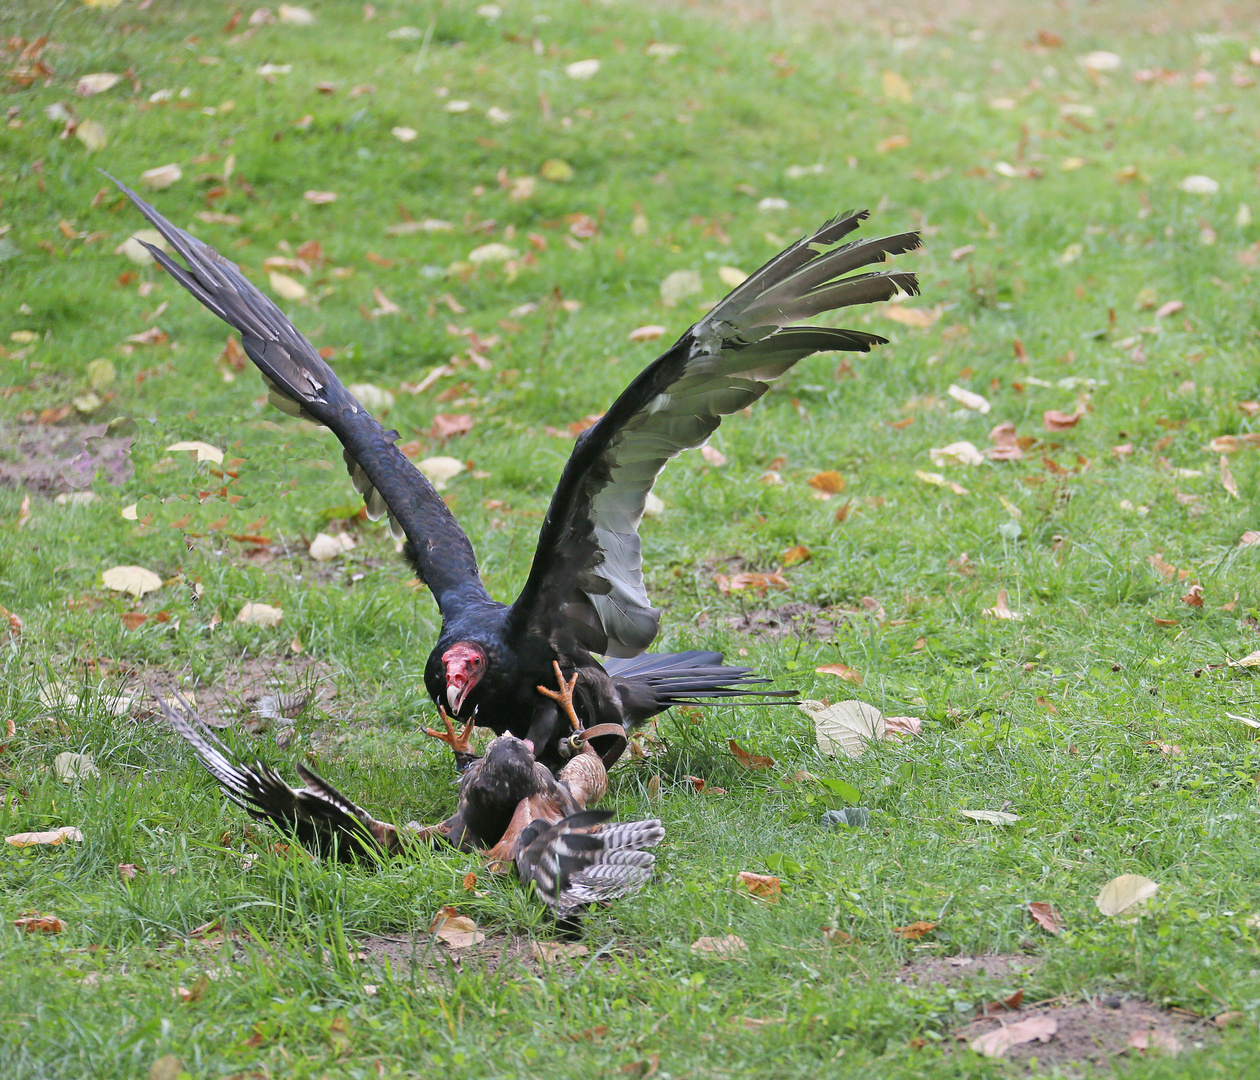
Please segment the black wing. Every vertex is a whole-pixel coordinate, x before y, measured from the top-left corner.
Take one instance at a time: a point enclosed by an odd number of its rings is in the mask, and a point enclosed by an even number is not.
[[[195,715],[185,701],[186,715],[173,709],[161,697],[157,700],[167,720],[192,748],[201,764],[216,780],[228,798],[256,818],[268,821],[295,836],[303,847],[322,856],[346,859],[395,853],[400,843],[395,826],[379,821],[312,772],[297,764],[297,769],[307,787],[295,790],[273,769],[258,760],[251,766],[242,765],[212,730]]]
[[[665,834],[660,820],[609,823],[610,811],[585,810],[549,825],[539,820],[522,832],[515,860],[521,880],[533,883],[540,898],[563,918],[582,905],[623,896],[637,891],[650,876],[656,856],[645,849],[656,845]]]
[[[235,266],[210,247],[174,225],[122,183],[113,180],[187,264],[183,266],[151,244],[144,245],[165,270],[208,309],[240,333],[244,349],[261,372],[272,404],[286,412],[330,427],[343,446],[346,465],[373,521],[388,513],[391,530],[397,539],[407,536],[407,555],[446,616],[465,599],[488,600],[478,573],[475,555],[469,540],[428,480],[393,444],[398,432],[387,432],[339,381],[335,374],[274,303],[258,291]]]
[[[543,524],[529,577],[511,612],[515,630],[550,630],[540,624],[558,612],[587,649],[617,657],[634,656],[646,649],[657,633],[660,616],[645,594],[638,527],[649,491],[666,463],[683,451],[704,444],[725,416],[748,406],[767,391],[770,383],[807,355],[827,350],[866,351],[887,339],[861,331],[789,325],[836,308],[887,300],[898,292],[918,293],[914,274],[885,270],[840,277],[919,246],[917,233],[853,242],[825,252],[869,215],[864,211],[841,215],[775,257],[734,290],[635,379],[600,420],[580,436],[562,474]]]

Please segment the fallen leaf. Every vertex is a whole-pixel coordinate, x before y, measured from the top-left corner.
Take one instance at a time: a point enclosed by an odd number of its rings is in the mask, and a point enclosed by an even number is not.
[[[14,920],[13,925],[19,930],[25,933],[62,933],[66,929],[63,921],[55,916],[34,912]]]
[[[693,270],[676,270],[667,275],[660,283],[659,290],[662,303],[668,307],[677,306],[680,301],[690,296],[698,295],[702,292],[703,286],[699,273]]]
[[[75,93],[82,97],[90,97],[110,89],[121,81],[122,76],[114,73],[94,73],[81,76],[76,84]]]
[[[905,716],[903,717],[885,717],[885,738],[902,737],[909,737],[922,736],[922,720],[917,717]]]
[[[1057,410],[1048,410],[1043,413],[1043,425],[1046,430],[1052,432],[1062,431],[1075,427],[1084,413],[1078,412],[1069,415]]]
[[[388,390],[371,383],[352,383],[347,388],[365,408],[375,413],[382,413],[391,410],[395,403],[395,398],[392,392]]]
[[[99,121],[89,120],[78,124],[75,129],[75,137],[91,152],[95,152],[105,148],[108,144],[108,140],[104,126]]]
[[[808,484],[816,490],[830,495],[839,494],[845,490],[847,483],[843,476],[838,471],[828,470],[814,475],[808,480]]]
[[[949,444],[945,447],[929,449],[929,456],[933,464],[938,467],[942,467],[948,464],[959,464],[971,466],[983,464],[986,458],[971,442],[962,441]]]
[[[951,383],[947,390],[948,395],[964,407],[970,410],[979,412],[983,414],[988,414],[991,408],[990,403],[983,396]]]
[[[179,441],[166,447],[166,452],[195,452],[197,462],[209,461],[215,464],[222,464],[224,457],[224,452],[211,444],[199,441]]]
[[[76,827],[64,826],[57,829],[48,831],[20,833],[6,837],[6,842],[11,846],[19,848],[42,845],[49,846],[61,845],[68,841],[81,842],[83,838],[81,831]]]
[[[1187,193],[1203,195],[1215,195],[1219,190],[1219,183],[1212,178],[1201,174],[1186,176],[1178,185],[1179,189]]]
[[[167,252],[171,250],[169,244],[161,234],[152,229],[142,229],[136,231],[114,250],[114,254],[123,254],[131,261],[138,265],[148,265],[154,261],[152,256],[144,245],[148,244]]]
[[[413,128],[402,126],[391,127],[391,134],[401,142],[411,142],[417,138],[418,132]]]
[[[654,324],[647,324],[632,330],[628,336],[628,339],[635,342],[648,342],[656,340],[663,336],[666,332],[666,327]]]
[[[738,957],[747,953],[748,949],[743,939],[733,934],[722,937],[702,936],[691,944],[690,951],[694,954],[711,954],[728,958]]]
[[[590,952],[589,946],[579,942],[540,942],[534,941],[531,946],[532,952],[535,959],[541,962],[552,962],[559,960],[587,956]]]
[[[518,257],[519,253],[508,245],[496,242],[478,246],[468,253],[468,261],[475,265],[506,262]]]
[[[179,984],[172,992],[172,996],[184,1004],[191,1004],[201,1000],[210,983],[209,977],[204,972],[193,984],[191,988]]]
[[[857,757],[862,755],[871,741],[878,741],[885,737],[886,726],[883,714],[873,706],[857,700],[838,702],[829,706],[819,701],[805,700],[799,703],[799,708],[814,720],[816,739],[820,751],[825,755]]]
[[[118,864],[118,871],[121,879],[125,881],[134,880],[138,874],[145,872],[142,868],[134,864]]]
[[[465,469],[464,464],[458,460],[448,456],[437,456],[424,459],[416,463],[416,467],[433,485],[436,490],[440,491],[445,489],[448,481]]]
[[[895,71],[885,69],[881,76],[881,83],[884,96],[890,100],[910,104],[913,100],[913,94],[910,85],[904,77]]]
[[[279,23],[296,26],[309,26],[314,24],[316,20],[315,16],[310,10],[296,5],[280,4],[278,8],[277,19]]]
[[[331,535],[322,532],[317,534],[311,543],[308,550],[310,557],[316,561],[328,561],[341,555],[355,547],[356,543],[353,537],[347,533],[342,533]]]
[[[981,613],[983,617],[999,620],[1014,621],[1022,620],[1023,615],[1012,610],[1009,606],[1007,589],[1002,589],[998,593],[994,607],[989,609],[984,609]]]
[[[538,173],[545,181],[562,183],[571,181],[575,175],[574,169],[566,161],[559,159],[549,159],[543,163]]]
[[[762,596],[771,588],[778,590],[786,590],[791,588],[791,584],[777,571],[767,573],[747,572],[738,574],[729,579],[722,575],[715,575],[714,580],[718,585],[719,591],[725,593],[750,589]]]
[[[271,290],[283,299],[292,302],[304,301],[308,294],[305,286],[294,278],[288,275],[275,271],[270,271],[268,276]]]
[[[721,467],[727,465],[727,458],[718,450],[710,445],[706,444],[700,448],[701,455],[708,464],[714,467]]]
[[[888,320],[914,328],[929,328],[938,320],[939,314],[933,310],[920,308],[913,308],[897,303],[884,304],[880,313]],[[899,145],[908,145],[908,141]]]
[[[737,881],[748,890],[750,894],[767,900],[772,903],[777,902],[782,892],[781,881],[778,877],[758,874],[747,871],[739,871],[737,875]]]
[[[1052,935],[1059,935],[1063,928],[1063,920],[1061,915],[1051,904],[1044,902],[1031,902],[1028,907],[1029,913],[1035,922]]]
[[[911,141],[908,135],[902,134],[894,134],[879,141],[874,148],[876,152],[882,154],[908,147]],[[930,323],[908,322],[908,325],[922,326],[930,325]],[[889,315],[894,321],[905,322],[906,320]]]
[[[1181,601],[1189,606],[1198,608],[1203,606],[1203,588],[1201,584],[1196,584],[1192,586],[1188,592],[1180,597]]]
[[[1181,1048],[1179,1040],[1170,1032],[1160,1030],[1150,1029],[1131,1033],[1128,1039],[1128,1046],[1144,1051],[1155,1050],[1174,1056],[1178,1054]]]
[[[795,545],[787,549],[781,554],[781,559],[785,567],[809,560],[812,556],[811,550],[807,547],[803,545]]]
[[[429,433],[432,438],[443,441],[466,434],[471,431],[475,423],[474,418],[468,414],[443,414],[439,413],[434,416],[433,424]]]
[[[728,743],[731,751],[737,760],[744,768],[752,770],[760,770],[772,767],[775,763],[774,759],[767,756],[755,755],[744,749],[732,738]]]
[[[1235,499],[1240,499],[1240,492],[1237,484],[1233,476],[1227,456],[1222,455],[1219,460],[1220,468],[1220,477],[1222,486],[1231,497]]]
[[[1171,315],[1181,312],[1185,306],[1184,301],[1176,300],[1166,302],[1158,307],[1155,312],[1155,318],[1165,318]]]
[[[338,197],[336,193],[328,191],[308,190],[304,192],[304,199],[308,202],[315,205],[322,205],[331,203],[337,200]]]
[[[1179,570],[1163,558],[1162,552],[1148,556],[1147,561],[1156,571],[1165,582],[1172,582],[1173,580],[1184,581],[1189,578],[1189,570]]]
[[[601,65],[599,59],[584,59],[567,64],[564,72],[571,78],[577,80],[586,80],[592,78],[600,69]]]
[[[162,579],[155,573],[139,566],[117,566],[103,571],[102,578],[104,586],[112,591],[126,592],[138,598],[162,587]]]
[[[719,267],[717,273],[719,280],[729,288],[735,289],[747,279],[748,274],[738,268],[723,265]]]
[[[7,629],[8,633],[11,638],[16,638],[21,636],[24,624],[21,618],[0,605],[0,628]]]
[[[148,1080],[179,1080],[179,1077],[184,1070],[182,1060],[171,1054],[166,1054],[155,1060],[148,1071]]]
[[[996,825],[1012,824],[1020,820],[1020,816],[1009,812],[988,810],[959,810],[960,815],[969,819]]]
[[[972,1050],[987,1057],[1001,1057],[1013,1046],[1035,1041],[1048,1042],[1057,1032],[1057,1020],[1049,1016],[1035,1016],[1026,1020],[1003,1026],[979,1036],[971,1041],[969,1045]]]
[[[464,876],[461,882],[461,887],[468,892],[473,892],[477,884],[477,874],[473,871],[469,871]]]
[[[984,1004],[980,1010],[980,1015],[999,1015],[1006,1012],[1014,1012],[1019,1009],[1024,997],[1024,992],[1021,987],[1005,999],[991,1001]]]
[[[825,925],[822,929],[822,935],[825,941],[831,944],[839,946],[848,945],[854,943],[854,938],[848,933],[837,928]]]
[[[1105,885],[1096,899],[1096,907],[1104,916],[1116,916],[1144,902],[1154,895],[1159,887],[1157,883],[1142,875],[1127,874],[1116,877]]]
[[[479,931],[474,921],[469,917],[461,915],[452,907],[443,907],[434,920],[428,930],[453,950],[465,948],[478,944],[485,940],[485,934]]]
[[[54,772],[58,779],[65,783],[71,783],[76,780],[99,777],[100,773],[95,764],[93,755],[89,753],[77,753],[65,750],[54,758],[53,766]]]
[[[265,629],[279,625],[283,618],[282,609],[270,605],[259,603],[246,603],[237,614],[236,622],[248,625],[255,625]]]
[[[819,673],[833,675],[851,682],[857,685],[861,685],[863,680],[861,673],[855,669],[841,663],[835,663],[817,667],[815,671]]]
[[[939,925],[935,922],[917,921],[903,927],[894,927],[893,931],[905,940],[912,941],[917,941],[933,931]]]
[[[171,186],[182,178],[182,170],[178,164],[170,163],[143,172],[139,177],[140,184],[152,190],[162,190]]]

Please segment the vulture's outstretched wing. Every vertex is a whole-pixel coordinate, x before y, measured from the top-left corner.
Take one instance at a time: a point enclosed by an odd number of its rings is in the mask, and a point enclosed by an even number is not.
[[[168,273],[208,309],[240,333],[244,349],[264,377],[270,402],[290,415],[310,419],[331,429],[343,446],[346,465],[373,521],[387,514],[394,537],[407,537],[407,555],[446,616],[464,600],[486,601],[472,545],[430,483],[394,445],[398,432],[387,432],[341,383],[317,352],[273,302],[258,291],[234,265],[198,239],[171,223],[130,189],[113,180],[186,263],[184,267],[156,245],[143,244]]]
[[[540,898],[561,917],[566,917],[582,905],[623,896],[638,890],[649,879],[656,857],[646,849],[658,843],[665,833],[659,820],[610,823],[610,811],[586,810],[549,824],[539,819],[522,831],[515,860],[520,878],[533,883]]]
[[[527,582],[512,609],[513,626],[519,631],[544,629],[559,611],[586,649],[616,657],[632,657],[647,648],[659,629],[659,612],[651,606],[644,587],[638,527],[648,494],[665,463],[683,451],[704,444],[724,417],[749,405],[769,390],[768,384],[806,356],[827,350],[866,351],[887,339],[861,331],[789,325],[836,308],[887,300],[898,292],[918,293],[914,274],[886,270],[842,276],[919,246],[917,233],[853,242],[827,251],[869,215],[864,211],[838,216],[770,261],[747,279],[636,378],[597,423],[580,435],[550,504]]]
[[[301,764],[296,767],[307,787],[293,790],[274,769],[257,760],[250,766],[240,764],[215,733],[196,716],[186,702],[180,702],[188,712],[179,712],[159,697],[158,702],[167,720],[192,748],[200,762],[215,779],[229,799],[256,818],[267,821],[293,834],[304,848],[324,857],[336,857],[345,861],[396,853],[406,844],[394,825],[379,821]]]

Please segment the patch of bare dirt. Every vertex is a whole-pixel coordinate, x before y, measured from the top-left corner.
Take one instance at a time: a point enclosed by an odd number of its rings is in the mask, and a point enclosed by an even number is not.
[[[130,466],[128,454],[131,437],[105,438],[106,423],[93,424],[0,426],[0,445],[5,449],[0,455],[0,485],[23,489],[48,497],[84,489],[90,486],[98,469],[105,469],[110,476],[118,474],[120,483]]]
[[[1106,1070],[1121,1056],[1176,1055],[1202,1048],[1218,1031],[1209,1021],[1179,1010],[1162,1009],[1140,999],[1103,996],[1072,1004],[1050,1003],[1016,1010],[1003,1015],[979,1018],[956,1033],[960,1046],[1001,1027],[1036,1019],[1052,1019],[1057,1028],[1047,1042],[1033,1040],[1011,1046],[1002,1056],[1031,1070],[1056,1067],[1070,1070],[1071,1065],[1087,1065]]]
[[[896,978],[899,982],[910,983],[923,988],[935,986],[954,986],[971,983],[1008,985],[1008,993],[1022,985],[1026,978],[1041,962],[1039,958],[1020,954],[982,954],[977,956],[931,957],[919,959],[901,969]]]
[[[178,673],[155,667],[135,667],[124,675],[124,693],[134,694],[141,709],[155,707],[155,695],[174,702],[177,692],[191,697],[199,716],[210,726],[226,727],[241,719],[249,730],[263,730],[272,711],[290,719],[311,706],[324,706],[338,695],[333,669],[324,661],[305,655],[283,656],[266,655],[243,658],[228,665],[220,680],[211,685],[186,682]]]
[[[489,934],[481,943],[458,949],[451,949],[430,934],[421,933],[408,937],[383,936],[355,939],[360,961],[378,965],[388,962],[394,971],[409,971],[415,969],[433,978],[452,971],[476,970],[491,974],[502,972],[509,975],[530,976],[538,974],[546,966],[535,956],[533,940],[523,935]]]
[[[835,609],[825,609],[807,602],[793,601],[771,608],[765,608],[728,617],[725,621],[737,632],[755,637],[778,638],[789,636],[805,637],[812,636],[822,639],[833,637],[837,627],[847,619],[847,614]]]

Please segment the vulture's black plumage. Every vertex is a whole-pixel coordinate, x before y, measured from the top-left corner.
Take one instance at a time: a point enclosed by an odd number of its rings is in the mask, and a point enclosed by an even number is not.
[[[888,300],[898,292],[918,293],[914,274],[886,269],[853,273],[919,246],[915,232],[839,244],[868,216],[865,211],[840,215],[778,255],[744,281],[632,381],[601,419],[579,436],[552,498],[525,586],[511,605],[492,600],[482,583],[471,543],[429,482],[394,445],[398,433],[385,430],[360,404],[280,310],[218,253],[173,224],[123,185],[119,186],[186,263],[147,243],[152,256],[199,301],[239,332],[246,352],[263,374],[271,401],[286,412],[324,424],[339,438],[353,479],[373,519],[386,515],[416,572],[432,592],[441,612],[443,630],[423,669],[426,687],[435,704],[484,727],[521,736],[553,771],[572,749],[569,734],[575,726],[617,725],[623,731],[677,703],[701,704],[763,693],[749,668],[723,666],[720,653],[644,654],[658,632],[660,617],[644,590],[638,526],[655,479],[671,457],[704,444],[725,416],[752,404],[772,382],[804,357],[825,350],[867,351],[886,339],[863,331],[790,325],[840,307]]]

